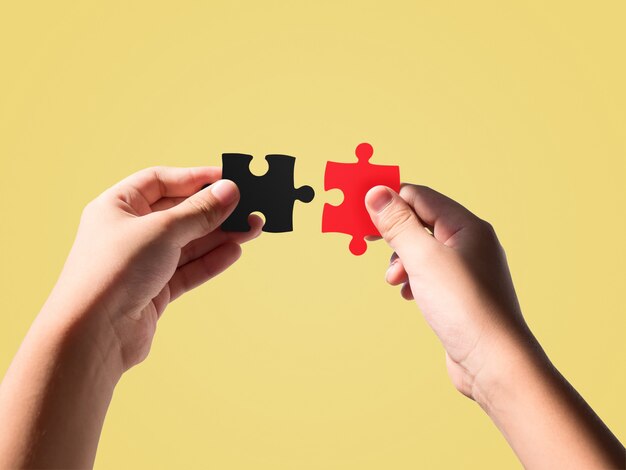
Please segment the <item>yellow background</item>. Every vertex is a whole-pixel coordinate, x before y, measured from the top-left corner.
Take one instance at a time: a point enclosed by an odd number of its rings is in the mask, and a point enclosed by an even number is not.
[[[106,421],[97,458],[96,468],[337,469],[482,468],[517,467],[516,458],[480,408],[454,391],[445,374],[443,350],[415,307],[382,281],[390,251],[379,242],[360,258],[348,254],[348,236],[320,233],[322,203],[342,198],[322,190],[325,161],[353,161],[355,144],[367,140],[375,146],[374,163],[400,164],[403,180],[429,185],[454,197],[494,224],[507,251],[525,316],[553,360],[621,439],[626,438],[625,313],[626,135],[625,2],[503,2],[495,0],[474,2],[287,2],[130,2],[126,1],[4,2],[0,8],[0,286],[0,374],[4,371],[53,284],[70,247],[82,207],[106,187],[138,169],[157,164],[178,166],[219,165],[221,152],[285,153],[297,156],[296,183],[313,185],[318,195],[311,204],[296,204],[294,233],[266,235],[245,248],[242,260],[224,275],[173,304],[162,318],[150,358],[122,379]],[[253,171],[264,172],[263,158],[254,161]]]

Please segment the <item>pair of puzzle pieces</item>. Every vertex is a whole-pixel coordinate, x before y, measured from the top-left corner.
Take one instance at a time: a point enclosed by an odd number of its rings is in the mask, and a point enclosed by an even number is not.
[[[253,156],[246,154],[226,153],[222,155],[223,169],[222,178],[231,180],[236,183],[240,191],[240,203],[222,225],[224,231],[244,232],[250,230],[247,217],[253,212],[262,212],[266,219],[263,231],[270,232],[286,232],[293,230],[293,210],[295,201],[310,202],[314,196],[314,190],[309,186],[294,188],[295,158],[287,155],[269,155],[265,157],[270,169],[264,176],[253,175],[248,168]],[[323,209],[322,224],[322,233],[335,232],[353,235],[349,247],[351,252],[356,255],[362,255],[368,248],[364,237],[381,235],[373,224],[365,206],[365,196],[368,190],[377,185],[384,185],[396,191],[400,189],[399,166],[374,165],[368,162],[374,153],[371,144],[363,143],[356,147],[357,163],[327,162],[324,179],[325,190],[338,189],[344,193],[343,203],[337,206],[325,204]]]

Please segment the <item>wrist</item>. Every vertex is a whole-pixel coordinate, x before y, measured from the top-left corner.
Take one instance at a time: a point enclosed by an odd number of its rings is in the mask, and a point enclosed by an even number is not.
[[[124,371],[119,342],[107,320],[106,315],[95,308],[64,308],[60,305],[46,305],[42,310],[34,325],[34,334],[51,343],[53,348],[70,364],[78,370],[92,377],[101,388],[113,390]]]
[[[0,436],[0,452],[9,468],[88,468],[92,465],[102,424],[116,385],[121,375],[115,352],[115,344],[91,325],[89,312],[73,310],[60,310],[48,303],[35,320],[6,374],[0,388],[0,421],[10,433]]]
[[[525,393],[523,388],[529,384],[533,383],[533,378],[551,372],[551,363],[532,334],[527,334],[509,337],[492,346],[488,359],[476,374],[472,386],[472,397],[490,416],[492,412],[505,408],[508,403],[514,402],[520,393]]]

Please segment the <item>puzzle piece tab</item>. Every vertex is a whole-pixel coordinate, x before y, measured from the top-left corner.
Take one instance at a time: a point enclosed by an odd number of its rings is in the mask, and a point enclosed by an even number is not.
[[[379,232],[374,225],[365,206],[365,196],[369,189],[378,185],[384,185],[396,191],[400,190],[400,175],[398,166],[375,165],[368,163],[373,153],[373,147],[367,143],[361,143],[356,148],[357,163],[347,163],[327,162],[324,179],[325,190],[340,189],[344,195],[344,202],[337,206],[325,204],[323,209],[322,224],[322,233],[335,232],[353,235],[349,247],[354,256],[363,254],[367,250],[366,236],[380,236]]]
[[[266,232],[287,232],[293,230],[293,209],[296,199],[308,204],[314,197],[314,190],[309,186],[303,186],[299,188],[294,188],[294,178],[295,158],[291,156],[274,154],[265,156],[269,169],[264,176],[256,176],[250,172],[249,165],[253,157],[247,154],[231,153],[223,153],[222,158],[223,168],[221,177],[232,181],[238,186],[240,193],[240,200],[234,211],[224,222],[221,227],[223,231],[240,232],[249,232],[248,216],[253,212],[257,211],[262,213],[266,220],[262,230]]]

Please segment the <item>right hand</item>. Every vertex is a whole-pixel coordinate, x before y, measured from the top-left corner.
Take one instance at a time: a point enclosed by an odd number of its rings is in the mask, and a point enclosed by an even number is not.
[[[215,167],[180,168],[152,167],[135,173],[105,191],[87,206],[83,212],[76,239],[58,282],[44,309],[52,324],[81,331],[81,337],[89,338],[88,345],[103,352],[114,378],[141,361],[148,355],[159,317],[171,301],[219,274],[235,263],[241,254],[240,245],[259,236],[263,222],[257,215],[250,216],[251,231],[247,232],[223,232],[219,226],[234,210],[239,200],[239,190],[232,181],[219,180],[222,169]],[[210,187],[201,189],[206,183],[212,183]]]
[[[401,295],[408,300],[415,299],[425,318],[445,347],[448,372],[456,388],[465,395],[480,402],[487,399],[488,386],[498,375],[508,359],[503,356],[512,349],[537,350],[537,345],[523,318],[513,285],[504,252],[491,225],[476,216],[455,201],[427,187],[405,184],[398,194],[382,185],[371,189],[366,196],[366,205],[373,221],[384,239],[394,251],[386,275],[387,282],[392,285],[401,285]]]

